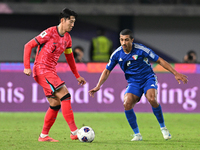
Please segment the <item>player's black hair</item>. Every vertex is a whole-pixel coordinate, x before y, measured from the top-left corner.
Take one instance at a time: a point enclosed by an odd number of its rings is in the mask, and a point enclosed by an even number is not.
[[[132,40],[133,38],[133,32],[129,29],[125,29],[121,31],[120,34],[121,35],[129,35]]]
[[[74,16],[75,18],[76,19],[78,15],[77,14],[77,13],[67,8],[64,8],[60,13],[59,17],[59,21],[61,18],[66,18],[70,19],[70,16]]]

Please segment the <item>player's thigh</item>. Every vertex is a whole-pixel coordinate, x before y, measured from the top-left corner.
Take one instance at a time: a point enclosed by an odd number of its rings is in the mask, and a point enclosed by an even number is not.
[[[153,76],[147,80],[143,86],[144,86],[144,93],[146,97],[148,100],[155,99],[156,99],[157,93],[157,80],[156,76]]]
[[[124,96],[124,102],[123,106],[124,104],[124,109],[127,110],[129,110],[133,108],[136,103],[140,100],[140,97],[137,96],[131,93],[126,93]]]
[[[61,87],[57,90],[56,89],[55,96],[58,97],[60,99],[64,96],[69,93],[67,87],[64,85]]]
[[[145,95],[148,100],[151,101],[157,100],[157,90],[153,88],[149,89],[148,89]]]
[[[145,96],[146,96],[147,100],[148,100],[152,107],[156,108],[160,105],[159,104],[157,101],[157,90],[153,88],[152,89],[148,89]]]
[[[56,106],[61,105],[61,103],[60,99],[54,96],[55,97],[47,97],[48,103],[49,101],[50,106]]]

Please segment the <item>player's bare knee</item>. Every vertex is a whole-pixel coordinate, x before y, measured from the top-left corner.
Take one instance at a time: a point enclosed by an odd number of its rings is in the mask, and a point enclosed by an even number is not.
[[[51,107],[52,106],[56,106],[60,105],[60,102],[58,98],[54,97],[47,97],[48,101]]]
[[[125,110],[129,110],[132,109],[133,105],[132,103],[125,101],[124,101],[123,105]]]
[[[158,108],[159,104],[156,99],[156,97],[151,97],[149,98],[148,99],[149,103],[153,106],[152,107],[156,108],[157,106]]]
[[[155,102],[156,101],[155,97],[151,97],[147,99],[149,100],[147,101],[151,102]]]
[[[156,101],[156,97],[155,94],[150,94],[152,95],[147,95],[146,98],[147,98],[149,102],[155,102]]]

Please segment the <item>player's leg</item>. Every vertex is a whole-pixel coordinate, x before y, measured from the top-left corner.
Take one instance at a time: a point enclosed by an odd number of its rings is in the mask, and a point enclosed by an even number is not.
[[[38,75],[34,77],[35,81],[43,87],[44,93],[48,100],[50,105],[50,108],[48,109],[44,118],[44,123],[42,131],[38,140],[39,141],[43,141],[58,142],[58,140],[55,140],[49,137],[48,134],[51,128],[55,121],[59,110],[61,106],[60,99],[59,99],[53,95],[56,89],[55,87],[59,87],[63,85],[65,83],[59,79],[58,76],[51,73],[44,73],[46,74]]]
[[[135,134],[134,133],[134,138],[130,141],[140,141],[142,140],[142,136],[141,136],[137,122],[137,119],[135,113],[133,109],[134,105],[136,104],[139,99],[139,97],[136,97],[138,96],[131,94],[133,93],[126,93],[124,97],[124,104],[125,114],[130,126]]]
[[[161,106],[157,101],[157,84],[156,84],[157,82],[155,78],[153,76],[153,78],[148,80],[145,85],[144,92],[147,99],[151,105],[152,107],[153,112],[157,119],[157,120],[159,123],[164,139],[170,139],[171,137],[171,136],[165,125],[165,123],[162,110]]]
[[[153,112],[157,119],[161,128],[166,126],[165,125],[165,124],[163,115],[161,105],[157,102],[157,98],[156,96],[157,90],[153,88],[152,89],[148,89],[145,95],[150,104],[151,104]]]
[[[140,99],[141,92],[139,91],[138,90],[138,89],[133,86],[129,85],[126,90],[124,97],[124,104],[125,114],[130,126],[135,134],[134,133],[134,138],[130,141],[140,141],[142,140],[142,136],[141,136],[137,122],[137,119],[135,113],[133,109],[134,106]]]
[[[66,121],[67,122],[71,132],[70,138],[73,140],[77,140],[78,139],[77,136],[78,129],[75,123],[73,111],[71,105],[71,96],[67,89],[68,88],[64,85],[56,91],[55,94],[60,100],[61,102],[61,108],[63,116]]]
[[[44,118],[44,122],[42,131],[39,137],[38,141],[43,141],[58,142],[58,140],[55,140],[48,136],[48,134],[55,121],[57,117],[57,115],[61,106],[60,104],[60,100],[55,97],[50,97],[48,98],[47,98],[49,102],[50,106],[48,109]]]

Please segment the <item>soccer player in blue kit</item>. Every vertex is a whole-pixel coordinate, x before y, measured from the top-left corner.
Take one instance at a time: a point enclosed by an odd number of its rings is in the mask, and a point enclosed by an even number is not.
[[[110,73],[115,66],[119,64],[125,75],[125,77],[128,83],[124,96],[124,104],[125,114],[130,126],[135,133],[133,139],[130,141],[141,141],[142,139],[136,119],[136,116],[133,108],[136,103],[139,102],[142,95],[144,93],[152,107],[153,112],[160,126],[161,131],[163,135],[163,138],[167,140],[171,139],[171,135],[165,125],[164,119],[161,106],[157,101],[157,79],[155,74],[153,71],[149,62],[149,59],[159,64],[166,69],[172,73],[175,77],[179,84],[182,82],[186,84],[188,80],[186,76],[177,72],[170,64],[163,59],[157,55],[150,49],[143,45],[142,44],[134,43],[134,39],[132,35],[132,31],[128,29],[125,29],[120,32],[120,40],[121,46],[114,51],[110,57],[109,63],[107,65],[104,71],[103,71],[95,88],[91,89],[89,92],[90,96],[94,97],[94,93],[98,91],[103,83],[106,81]]]

